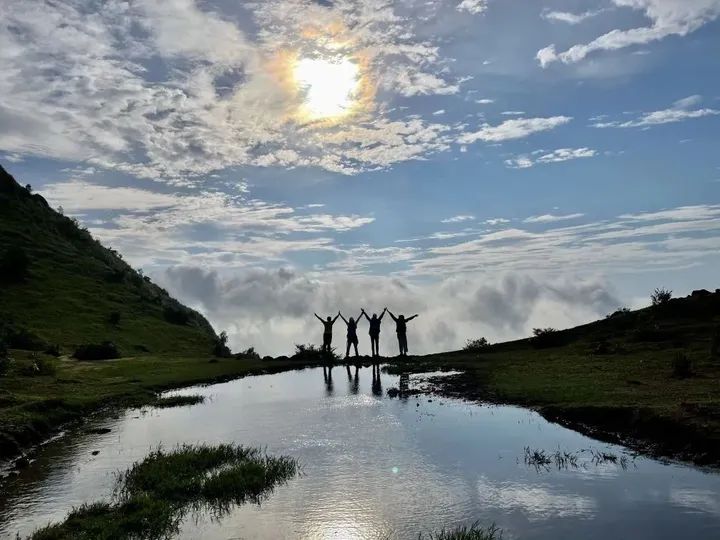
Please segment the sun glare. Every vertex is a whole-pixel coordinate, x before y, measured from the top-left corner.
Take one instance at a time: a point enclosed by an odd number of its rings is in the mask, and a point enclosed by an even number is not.
[[[294,66],[293,73],[298,87],[303,97],[302,107],[304,116],[312,120],[328,119],[345,115],[351,112],[358,96],[359,77],[359,69],[357,64],[348,58],[330,59],[303,58],[298,60]]]

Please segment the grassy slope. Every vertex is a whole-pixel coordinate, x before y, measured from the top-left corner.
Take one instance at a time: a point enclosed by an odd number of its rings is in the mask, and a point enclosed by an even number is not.
[[[635,439],[636,447],[703,463],[720,464],[720,358],[710,358],[711,338],[720,323],[720,293],[706,298],[691,297],[674,300],[667,306],[651,308],[562,332],[564,343],[556,347],[536,350],[528,340],[499,344],[482,353],[455,352],[424,357],[411,366],[412,370],[442,367],[467,370],[464,375],[449,378],[443,388],[443,393],[460,397],[535,406],[549,418],[609,440]],[[679,352],[685,354],[693,361],[695,376],[679,380],[672,376],[671,362]],[[599,342],[609,343],[612,354],[593,354]]]
[[[21,187],[0,167],[0,257],[9,246],[19,246],[27,253],[31,261],[29,277],[22,283],[0,284],[0,322],[10,319],[18,326],[26,328],[47,342],[60,345],[68,352],[72,352],[77,345],[108,340],[115,342],[123,355],[137,354],[145,348],[152,354],[181,351],[187,356],[195,353],[204,354],[210,350],[215,336],[211,327],[201,315],[179,304],[162,289],[142,278],[115,253],[103,247],[86,232],[76,227],[71,220],[50,209],[40,195],[31,195]],[[183,326],[165,321],[163,313],[168,306],[187,312],[191,322]],[[120,322],[117,326],[109,323],[111,312],[120,312]]]

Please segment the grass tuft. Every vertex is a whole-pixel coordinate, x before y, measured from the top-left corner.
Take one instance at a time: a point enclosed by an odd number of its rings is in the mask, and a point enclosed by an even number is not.
[[[273,457],[265,455],[258,449],[229,444],[216,446],[198,445],[183,445],[167,453],[160,447],[118,477],[114,501],[93,503],[74,509],[62,523],[50,525],[36,531],[32,536],[32,540],[59,540],[79,538],[107,539],[124,538],[165,538],[178,533],[179,525],[189,509],[208,509],[220,516],[234,506],[248,502],[259,503],[268,497],[276,485],[284,483],[298,473],[297,461],[287,457]]]
[[[424,537],[421,533],[418,537],[418,540],[502,540],[502,531],[494,525],[485,528],[476,523],[469,526],[463,526],[450,530],[443,530],[438,533],[431,533]]]
[[[152,406],[158,408],[169,408],[186,406],[190,406],[203,403],[205,401],[205,397],[200,395],[172,395],[174,396],[158,397],[155,401],[151,403]]]

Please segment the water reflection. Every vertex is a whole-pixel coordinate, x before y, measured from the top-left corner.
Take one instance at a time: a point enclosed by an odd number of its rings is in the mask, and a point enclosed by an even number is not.
[[[422,377],[382,373],[380,366],[338,366],[341,384],[333,383],[333,367],[251,378],[186,391],[211,398],[205,404],[181,409],[151,410],[143,415],[133,410],[106,424],[113,432],[101,436],[84,434],[52,443],[38,459],[43,464],[0,486],[0,539],[30,532],[33,528],[61,518],[73,506],[111,495],[116,470],[123,470],[161,442],[166,448],[182,442],[231,442],[266,447],[269,453],[291,455],[302,462],[303,476],[278,489],[264,505],[234,508],[222,519],[214,521],[210,511],[188,516],[181,525],[180,538],[197,539],[239,538],[256,539],[393,538],[416,540],[418,533],[476,521],[505,528],[505,538],[537,540],[598,540],[610,537],[655,540],[686,538],[720,538],[720,476],[640,458],[626,471],[617,463],[537,471],[523,461],[525,447],[576,453],[593,449],[621,455],[623,449],[597,442],[546,421],[534,412],[514,407],[480,406],[450,400],[421,398],[412,394]],[[397,389],[397,399],[387,398],[387,391]]]

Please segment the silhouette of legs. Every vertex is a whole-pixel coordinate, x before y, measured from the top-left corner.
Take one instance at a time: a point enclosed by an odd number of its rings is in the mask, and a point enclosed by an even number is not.
[[[371,343],[372,356],[375,357],[379,356],[379,335],[370,335]]]
[[[332,334],[328,334],[327,333],[323,334],[323,342],[322,351],[325,352],[329,353],[331,349],[332,338]]]
[[[400,356],[406,356],[407,354],[408,349],[407,344],[407,338],[406,334],[397,334],[398,342],[399,346]]]
[[[352,337],[348,336],[347,340],[346,353],[345,358],[348,358],[350,355],[350,351],[351,345],[354,346],[355,356],[357,357],[359,356],[358,349],[358,341],[357,337]]]

